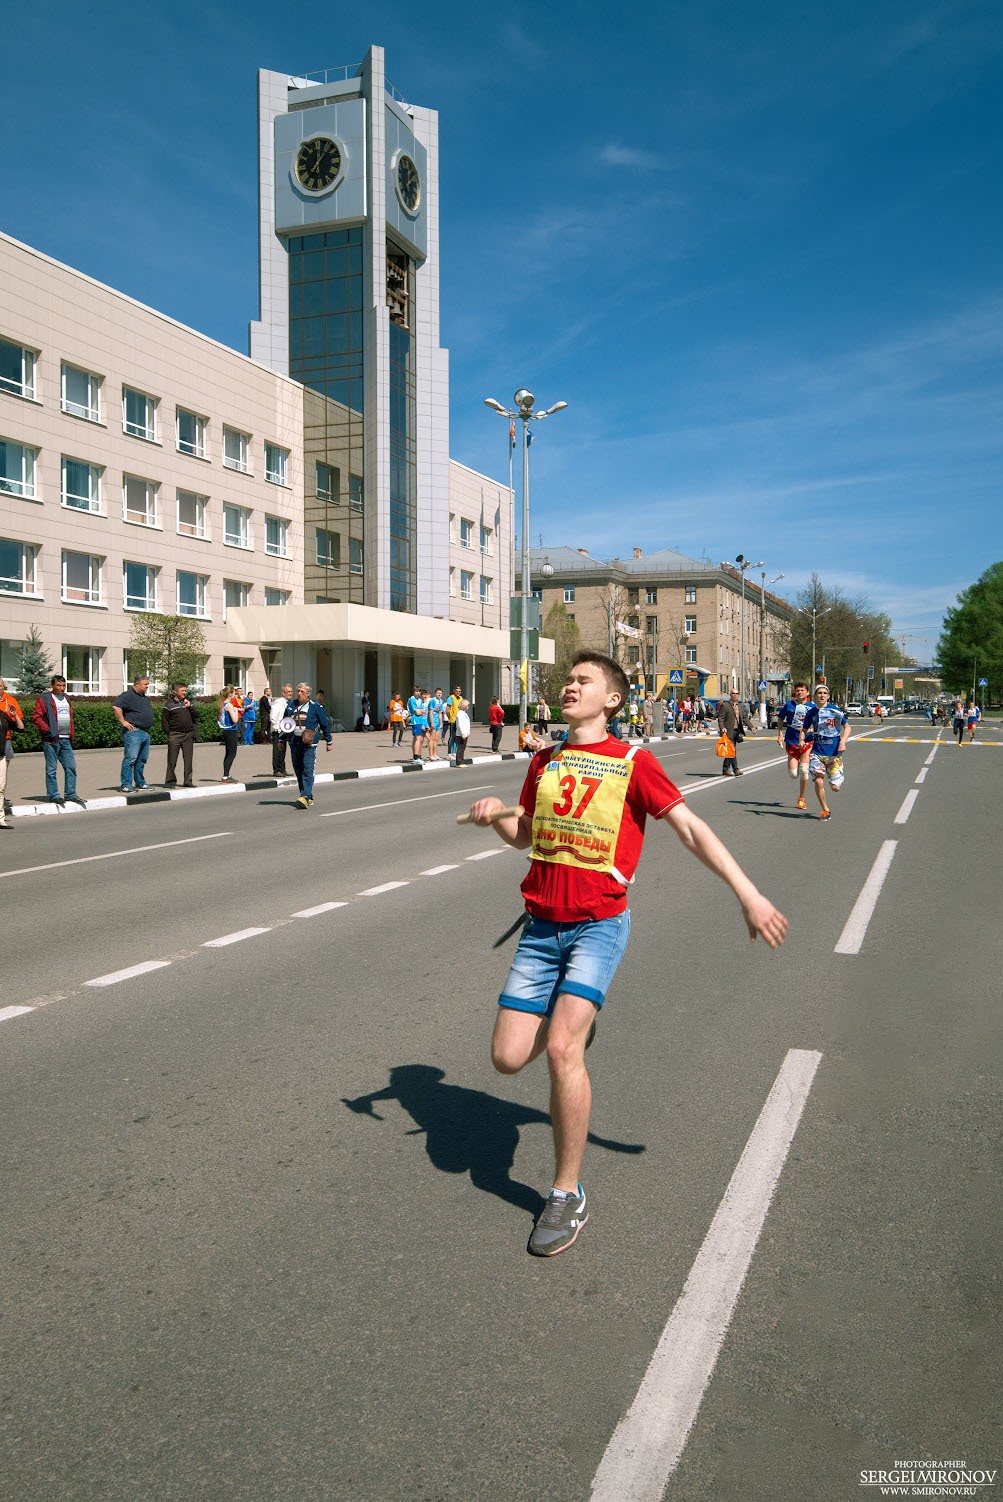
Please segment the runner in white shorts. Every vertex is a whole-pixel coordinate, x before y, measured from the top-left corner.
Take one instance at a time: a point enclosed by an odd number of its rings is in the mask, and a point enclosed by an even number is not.
[[[839,792],[844,782],[842,754],[850,733],[849,721],[845,713],[835,705],[829,703],[829,689],[823,684],[816,688],[814,696],[817,713],[814,729],[814,738],[809,760],[809,772],[821,807],[820,818],[824,821],[832,817],[826,801],[825,782],[827,777],[834,792]]]

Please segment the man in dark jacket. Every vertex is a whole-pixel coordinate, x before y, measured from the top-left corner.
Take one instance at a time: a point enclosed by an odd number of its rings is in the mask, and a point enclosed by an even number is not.
[[[331,750],[332,734],[324,706],[311,697],[312,691],[310,684],[299,683],[295,699],[288,707],[288,714],[295,724],[289,739],[291,757],[299,788],[299,795],[295,806],[304,809],[313,805],[313,790],[315,773],[316,747],[315,741],[318,734],[324,735],[327,752]]]
[[[177,786],[176,766],[179,752],[183,755],[184,787],[193,787],[193,750],[198,728],[196,712],[190,702],[186,684],[180,683],[174,686],[172,695],[164,704],[162,710],[162,726],[167,738],[167,761],[165,786]]]
[[[45,762],[46,793],[49,801],[61,806],[69,801],[84,807],[86,803],[76,795],[76,765],[73,747],[74,729],[73,713],[66,692],[66,679],[60,674],[51,678],[51,691],[37,697],[31,720],[41,735]],[[57,764],[62,765],[64,772],[64,797],[58,795]]]
[[[153,723],[153,707],[148,698],[149,678],[148,674],[141,674],[134,678],[131,688],[127,688],[112,704],[113,712],[123,731],[123,757],[120,780],[122,793],[131,793],[134,780],[137,791],[146,789],[145,768],[151,744],[150,733]]]
[[[721,699],[718,706],[717,717],[720,732],[728,736],[735,748],[735,756],[723,758],[721,775],[743,775],[737,764],[737,750],[746,733],[754,734],[747,707],[739,702],[739,696],[737,690],[732,690],[728,699]]]

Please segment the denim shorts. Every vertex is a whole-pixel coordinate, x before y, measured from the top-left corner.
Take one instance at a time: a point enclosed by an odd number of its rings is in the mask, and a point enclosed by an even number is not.
[[[626,948],[630,930],[630,912],[626,910],[614,917],[570,923],[557,923],[530,916],[523,930],[499,1003],[501,1007],[549,1016],[558,995],[563,992],[581,996],[601,1008]]]

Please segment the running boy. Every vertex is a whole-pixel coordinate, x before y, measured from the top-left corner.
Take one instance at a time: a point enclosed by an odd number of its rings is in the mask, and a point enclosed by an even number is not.
[[[820,818],[827,821],[832,815],[826,801],[825,780],[827,776],[834,792],[839,792],[844,782],[842,754],[850,734],[849,722],[845,712],[829,702],[829,689],[823,683],[814,690],[817,713],[809,759],[809,770],[821,809]]]
[[[492,1041],[492,1063],[499,1072],[512,1075],[545,1051],[552,1084],[550,1106],[556,1163],[553,1187],[532,1233],[528,1250],[536,1256],[552,1256],[572,1246],[588,1217],[580,1173],[589,1127],[591,1088],[584,1057],[596,1020],[626,947],[630,925],[627,894],[641,852],[646,816],[665,820],[690,852],[731,887],[739,902],[752,941],[760,934],[772,949],[784,943],[788,920],[758,891],[708,825],[692,813],[651,752],[611,737],[606,726],[628,697],[628,681],[621,667],[606,656],[582,651],[573,662],[559,700],[568,729],[565,742],[540,750],[531,761],[521,796],[523,816],[493,817],[503,805],[495,796],[475,801],[470,810],[472,823],[493,825],[502,839],[515,848],[531,850],[529,872],[521,886],[529,915],[501,996]]]
[[[797,809],[805,810],[813,725],[817,716],[817,706],[811,702],[807,684],[800,680],[794,686],[794,697],[785,704],[777,715],[778,733],[778,744],[785,747],[787,753],[789,776],[799,782]]]

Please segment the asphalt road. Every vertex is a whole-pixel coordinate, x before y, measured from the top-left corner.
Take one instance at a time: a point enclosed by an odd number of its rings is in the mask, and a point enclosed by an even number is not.
[[[481,791],[515,798],[525,769],[518,763],[326,786],[306,814],[284,789],[73,818],[26,820],[0,844],[5,986],[0,1005],[5,1250],[0,1495],[23,1502],[164,1500],[586,1499],[619,1423],[631,1409],[670,1317],[701,1283],[701,1250],[785,1059],[819,1056],[720,1342],[675,1459],[652,1494],[621,1478],[623,1499],[651,1495],[693,1502],[797,1502],[861,1496],[860,1473],[910,1458],[998,1465],[995,1384],[999,1346],[998,1057],[1001,732],[991,725],[962,750],[918,721],[858,726],[831,822],[799,813],[772,735],[742,747],[743,780],[720,779],[710,745],[670,739],[653,750],[792,925],[782,953],[749,945],[732,895],[654,825],[632,897],[633,938],[589,1057],[596,1097],[585,1174],[592,1220],[570,1253],[547,1262],[526,1256],[525,1242],[552,1168],[544,1065],[507,1080],[490,1070],[486,1044],[511,948],[490,946],[516,916],[523,857],[454,818]],[[885,880],[862,916],[860,894],[880,857]],[[662,1398],[641,1436],[657,1452]]]

